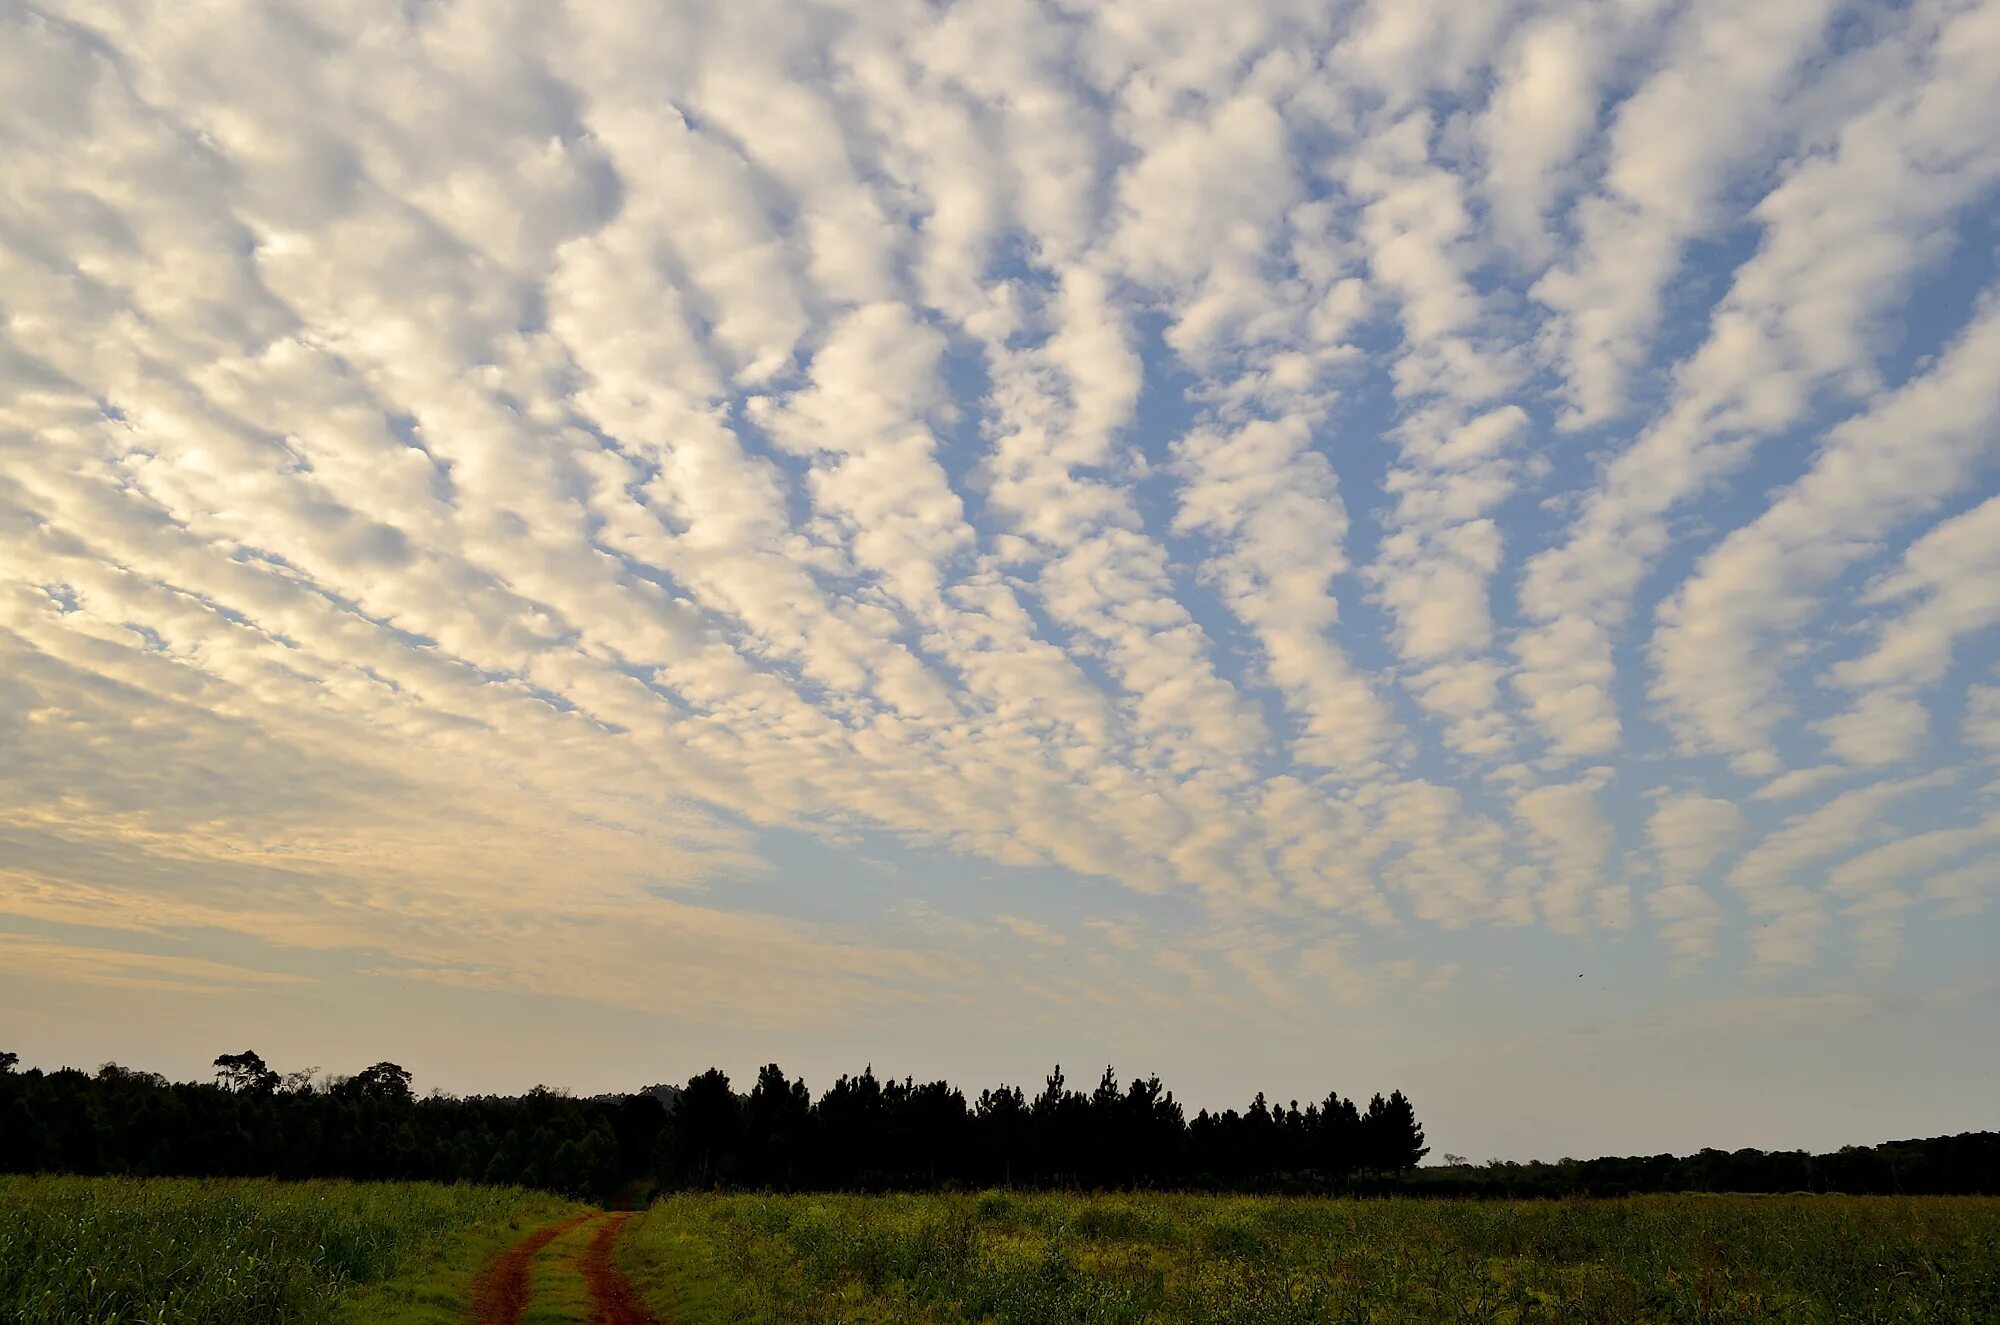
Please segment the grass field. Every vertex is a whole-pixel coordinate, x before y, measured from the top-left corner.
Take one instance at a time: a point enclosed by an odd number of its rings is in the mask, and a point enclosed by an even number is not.
[[[2000,1323],[2000,1199],[1678,1196],[1556,1203],[988,1193],[932,1196],[670,1196],[627,1225],[613,1253],[661,1322],[989,1322],[996,1325],[1116,1322],[1208,1323],[1621,1322]],[[455,1325],[465,1319],[474,1277],[502,1251],[582,1211],[571,1202],[516,1190],[418,1185],[0,1177],[0,1322],[109,1325],[227,1322],[324,1322],[328,1325]],[[596,1220],[570,1227],[535,1253],[527,1325],[592,1319],[580,1263]]]
[[[471,1278],[491,1254],[518,1239],[522,1232],[580,1208],[556,1198],[510,1189],[434,1185],[0,1177],[0,1321],[60,1325],[241,1325],[245,1322],[387,1322],[456,1325]]]
[[[1941,1322],[2000,1323],[2000,1199],[1680,1196],[1568,1202],[1486,1202],[1177,1196],[986,1195],[941,1197],[674,1196],[655,1206],[620,1247],[627,1274],[651,1295],[661,1319],[692,1325],[725,1322],[987,1321],[1003,1325],[1065,1322],[1417,1323],[1448,1322]]]

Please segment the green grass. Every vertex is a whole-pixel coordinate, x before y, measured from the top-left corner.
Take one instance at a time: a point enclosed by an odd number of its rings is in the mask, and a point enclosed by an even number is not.
[[[581,1206],[517,1189],[401,1184],[0,1177],[0,1321],[39,1325],[240,1325],[244,1322],[456,1324],[472,1277],[492,1253]]]
[[[1172,1196],[987,1195],[970,1196],[673,1196],[654,1206],[620,1245],[621,1263],[664,1318],[686,1325],[708,1322],[1164,1322],[1223,1325],[1578,1322],[2000,1323],[2000,1199],[1680,1196],[1566,1202],[1493,1202]]]
[[[590,1319],[592,1302],[580,1263],[581,1258],[597,1230],[597,1221],[589,1221],[565,1232],[538,1253],[533,1263],[531,1300],[523,1319],[523,1325],[561,1325],[565,1322],[580,1322]]]
[[[1553,1203],[991,1193],[943,1196],[674,1196],[654,1206],[620,1239],[619,1260],[662,1319],[685,1325],[709,1322],[986,1322],[992,1325],[1112,1322],[1224,1325],[1589,1322],[1768,1322],[1772,1325],[1989,1325],[2000,1320],[2000,1199],[1681,1196]],[[475,1275],[496,1252],[584,1207],[521,1190],[423,1185],[0,1177],[0,1321],[41,1325],[290,1322],[330,1325],[457,1325]],[[577,1262],[595,1229],[588,1223],[553,1241],[537,1255],[530,1325],[586,1320],[590,1309]]]

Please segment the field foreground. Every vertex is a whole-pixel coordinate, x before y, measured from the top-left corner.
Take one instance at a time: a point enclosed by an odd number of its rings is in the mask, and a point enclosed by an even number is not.
[[[0,1177],[0,1322],[299,1322],[306,1325],[604,1322],[609,1325],[702,1325],[707,1322],[1369,1322],[2000,1322],[2000,1199],[1678,1196],[1552,1203],[1007,1193],[921,1196],[670,1196],[640,1215],[607,1214],[516,1188]]]
[[[727,1321],[1237,1322],[1276,1325],[1286,1322],[1857,1322],[2000,1322],[2000,1199],[1682,1196],[1553,1202],[1491,1202],[1138,1195],[1069,1196],[995,1193],[973,1196],[674,1196],[657,1205],[624,1246],[628,1273],[683,1325]]]
[[[574,1202],[513,1188],[308,1181],[0,1177],[0,1321],[56,1325],[235,1325],[245,1323],[456,1322],[482,1266],[532,1229],[588,1211]]]

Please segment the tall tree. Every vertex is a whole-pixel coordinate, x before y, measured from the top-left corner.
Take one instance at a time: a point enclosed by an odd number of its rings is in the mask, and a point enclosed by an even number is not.
[[[1341,1097],[1337,1091],[1331,1091],[1318,1108],[1314,1139],[1314,1166],[1334,1182],[1345,1181],[1361,1164],[1361,1116],[1353,1101]]]
[[[411,1072],[394,1063],[385,1061],[372,1065],[343,1083],[337,1092],[352,1098],[408,1104],[415,1097],[411,1085]]]
[[[269,1095],[275,1092],[282,1079],[279,1073],[269,1068],[261,1056],[253,1051],[246,1050],[241,1053],[220,1055],[213,1062],[218,1082],[227,1089],[246,1095]]]
[[[807,1131],[811,1121],[812,1100],[804,1080],[789,1081],[777,1064],[766,1064],[759,1072],[757,1081],[743,1107],[744,1178],[753,1183],[783,1187],[798,1186]]]
[[[1428,1151],[1423,1130],[1409,1101],[1397,1089],[1386,1100],[1379,1094],[1372,1096],[1367,1112],[1361,1119],[1361,1148],[1364,1165],[1382,1173],[1393,1173],[1415,1168]]]
[[[671,1115],[668,1131],[673,1162],[681,1177],[695,1186],[704,1187],[728,1180],[732,1176],[740,1128],[740,1101],[731,1088],[728,1075],[713,1068],[689,1080]]]

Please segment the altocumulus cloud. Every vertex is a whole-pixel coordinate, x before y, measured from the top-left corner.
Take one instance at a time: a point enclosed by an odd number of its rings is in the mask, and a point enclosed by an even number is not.
[[[181,4],[0,2],[0,910],[46,924],[232,931],[289,946],[359,952],[405,976],[728,1018],[846,1014],[911,996],[964,997],[1008,955],[1077,958],[1050,998],[1266,1008],[1440,987],[1452,963],[1415,954],[1430,931],[1548,930],[1556,943],[1645,940],[1678,967],[1761,970],[1892,962],[1908,928],[1978,909],[1998,868],[1995,789],[2000,323],[1990,216],[2000,178],[2000,4],[1916,4],[1140,2]],[[769,876],[775,833],[978,864],[992,896],[948,916],[912,902],[876,922],[807,904],[809,877],[732,902],[731,881]],[[15,940],[49,976],[229,983],[227,969]],[[1011,886],[1015,874],[1068,880],[1092,916]]]

